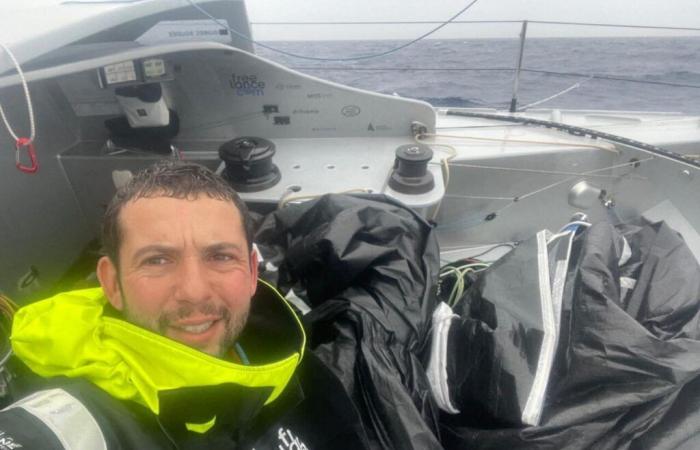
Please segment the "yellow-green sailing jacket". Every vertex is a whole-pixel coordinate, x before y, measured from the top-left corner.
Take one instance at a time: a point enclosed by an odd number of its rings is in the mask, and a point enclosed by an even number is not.
[[[20,309],[15,316],[11,338],[21,398],[0,413],[0,448],[87,449],[253,448],[261,449],[362,448],[367,445],[357,412],[340,383],[325,365],[310,353],[305,355],[305,334],[298,317],[281,296],[268,284],[260,281],[258,291],[252,301],[249,321],[238,342],[245,355],[246,365],[217,358],[124,321],[110,305],[99,288],[63,293]]]

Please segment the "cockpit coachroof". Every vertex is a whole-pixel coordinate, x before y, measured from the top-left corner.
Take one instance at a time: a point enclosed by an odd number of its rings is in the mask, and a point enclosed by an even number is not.
[[[209,20],[186,0],[34,0],[18,5],[0,5],[0,42],[10,48],[20,64],[28,63],[50,55],[72,44],[100,44],[109,36],[109,42],[119,41],[132,44],[158,23],[175,20]],[[251,36],[244,0],[203,0],[198,2],[218,17],[224,17],[230,26],[245,35]],[[231,35],[230,44],[247,51],[252,51],[252,45],[248,40]],[[0,74],[13,69],[13,64],[9,57],[3,54],[0,58]]]

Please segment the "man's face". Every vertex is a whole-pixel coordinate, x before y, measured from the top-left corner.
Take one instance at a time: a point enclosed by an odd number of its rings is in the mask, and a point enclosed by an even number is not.
[[[214,199],[202,195],[193,200],[162,197],[136,199],[124,205],[118,218],[122,237],[119,252],[119,271],[108,257],[103,257],[98,264],[98,277],[111,304],[123,313],[128,321],[220,358],[230,349],[245,324],[257,283],[257,261],[255,253],[249,253],[240,212],[232,203]]]

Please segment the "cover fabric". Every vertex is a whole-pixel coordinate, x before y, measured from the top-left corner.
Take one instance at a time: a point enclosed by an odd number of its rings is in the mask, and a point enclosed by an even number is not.
[[[455,354],[451,386],[462,386],[454,394],[460,410],[460,415],[443,415],[442,430],[443,444],[448,448],[571,449],[700,448],[700,267],[680,236],[663,223],[640,223],[615,226],[607,223],[595,224],[574,239],[562,297],[556,352],[538,426],[527,426],[517,419],[542,350],[543,334],[540,315],[521,314],[518,304],[526,293],[517,270],[525,272],[526,283],[534,284],[536,257],[531,246],[520,246],[493,265],[465,295],[456,311],[461,317],[458,326],[452,327],[450,337]],[[504,296],[489,296],[487,283],[500,278]],[[504,397],[494,395],[494,383]],[[513,303],[509,309],[500,301]]]
[[[262,274],[275,280],[283,292],[293,288],[297,295],[305,297],[312,309],[303,318],[308,331],[310,349],[331,368],[341,381],[360,413],[371,444],[376,448],[424,449],[440,448],[437,407],[431,393],[426,371],[429,348],[431,315],[437,304],[435,292],[439,265],[439,251],[431,226],[412,210],[384,196],[352,196],[331,194],[312,201],[279,210],[265,217],[255,237],[270,269]]]

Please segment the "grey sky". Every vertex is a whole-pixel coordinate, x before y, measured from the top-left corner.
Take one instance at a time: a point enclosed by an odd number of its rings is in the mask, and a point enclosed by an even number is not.
[[[460,20],[532,20],[626,24],[700,28],[700,0],[479,0],[471,9],[460,16]],[[247,7],[251,22],[318,21],[444,21],[468,4],[466,0],[247,0]],[[259,40],[316,39],[405,39],[418,36],[436,25],[417,25],[304,26],[280,25],[254,25],[254,37]],[[527,36],[581,36],[700,35],[700,32],[668,32],[649,30],[576,27],[566,27],[531,23]],[[479,24],[457,24],[447,26],[432,37],[439,38],[506,37],[517,37],[521,25]]]

